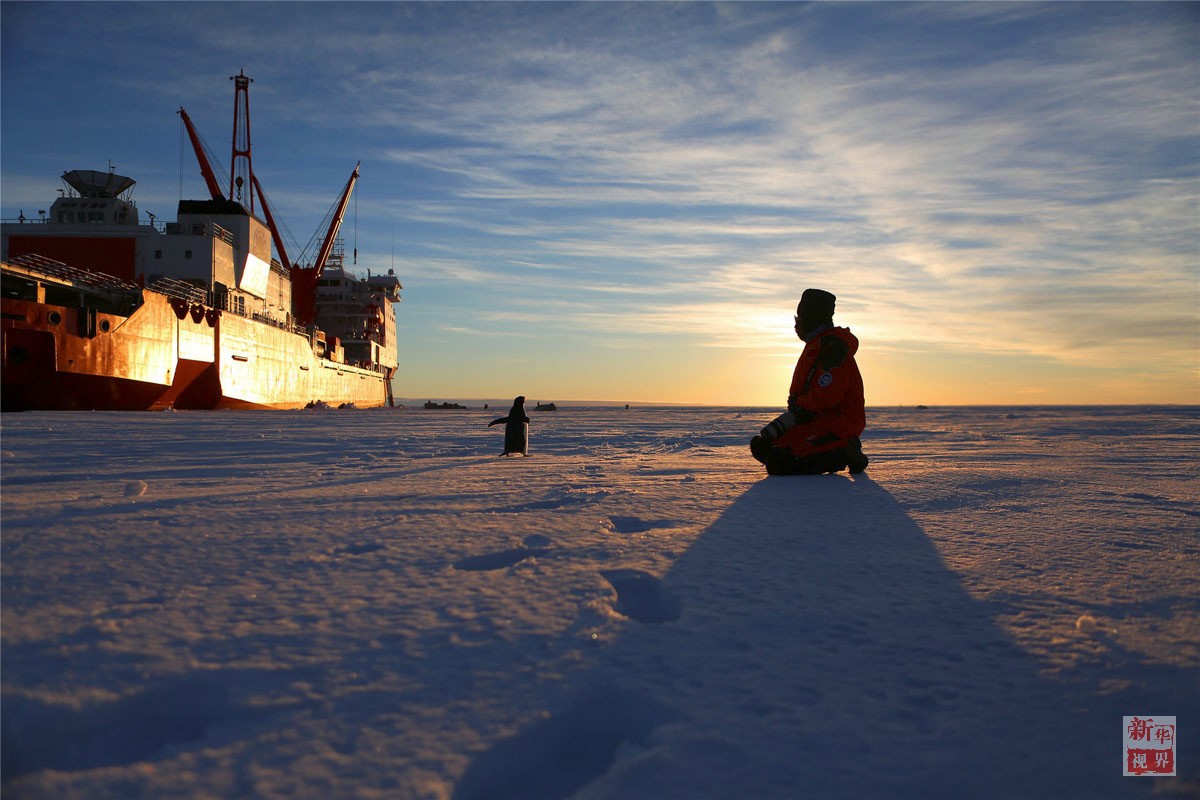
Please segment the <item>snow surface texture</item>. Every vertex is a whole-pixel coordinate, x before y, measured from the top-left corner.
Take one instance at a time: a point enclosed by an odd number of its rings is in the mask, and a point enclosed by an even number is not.
[[[1200,409],[1158,408],[871,410],[864,445],[872,463],[865,475],[766,477],[746,445],[775,409],[569,409],[532,415],[530,457],[503,458],[493,412],[402,410],[275,412],[8,414],[2,417],[2,588],[3,792],[5,798],[444,798],[448,800],[588,798],[1087,798],[1194,796],[1200,791],[1200,512],[1197,491]],[[1122,715],[1177,715],[1179,778],[1122,778]]]

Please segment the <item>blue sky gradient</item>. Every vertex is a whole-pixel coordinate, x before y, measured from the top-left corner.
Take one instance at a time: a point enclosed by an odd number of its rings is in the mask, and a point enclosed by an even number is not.
[[[839,295],[837,321],[858,334],[869,404],[1200,402],[1200,3],[580,3],[3,3],[0,7],[2,216],[48,207],[64,170],[115,168],[137,180],[140,209],[173,220],[178,199],[205,196],[175,111],[183,105],[227,168],[235,73],[250,75],[255,171],[300,246],[313,234],[358,159],[363,173],[343,233],[362,270],[395,268],[402,281],[399,397],[574,399],[782,405],[799,346],[790,327],[802,289],[818,285]]]

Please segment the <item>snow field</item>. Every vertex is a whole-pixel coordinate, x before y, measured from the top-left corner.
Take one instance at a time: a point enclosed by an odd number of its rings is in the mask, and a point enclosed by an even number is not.
[[[1200,737],[1186,733],[1200,706],[1200,554],[1196,408],[871,409],[864,446],[873,463],[864,475],[767,478],[745,445],[773,411],[746,409],[568,409],[531,415],[531,457],[498,458],[504,436],[491,410],[5,415],[1,422],[3,789],[6,797],[766,798],[819,797],[1115,797],[1196,792]],[[1179,716],[1181,778],[1121,779],[1121,715],[1159,713]]]

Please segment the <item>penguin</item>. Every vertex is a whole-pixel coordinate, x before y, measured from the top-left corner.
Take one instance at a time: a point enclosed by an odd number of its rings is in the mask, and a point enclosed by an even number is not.
[[[508,415],[489,422],[489,427],[502,423],[506,424],[503,456],[518,453],[528,456],[528,427],[529,419],[524,408],[525,396],[518,396],[514,400]]]

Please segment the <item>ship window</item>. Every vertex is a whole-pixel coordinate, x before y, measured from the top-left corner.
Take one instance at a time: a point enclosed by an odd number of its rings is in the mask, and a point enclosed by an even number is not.
[[[58,217],[58,223],[69,223],[73,221],[73,212],[60,211]]]
[[[76,213],[76,221],[82,223],[87,222],[86,216],[86,212],[81,211]]]
[[[154,258],[157,259],[161,260],[162,256],[162,251],[160,250],[155,250]]]
[[[104,222],[104,216],[103,212],[88,212],[88,222]]]
[[[47,315],[47,320],[50,325],[58,325],[61,321],[61,314],[56,311],[52,311]]]
[[[185,250],[185,259],[191,259],[192,257],[192,250],[188,249],[189,250]]]

